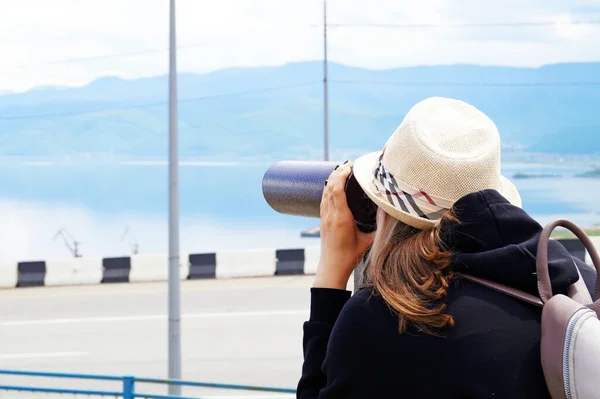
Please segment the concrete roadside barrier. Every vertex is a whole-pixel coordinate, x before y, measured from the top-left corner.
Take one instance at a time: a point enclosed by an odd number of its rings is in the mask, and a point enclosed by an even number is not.
[[[17,280],[18,276],[17,269],[17,262],[4,261],[0,261],[0,288],[15,288],[17,285]]]
[[[133,282],[156,281],[164,281],[168,280],[169,268],[169,259],[167,254],[159,254],[147,255],[137,255],[131,256],[131,267],[129,277],[129,281]]]
[[[100,258],[75,258],[59,260],[16,262],[1,261],[0,266],[0,288],[29,287],[65,285],[120,283],[168,280],[168,254],[143,254],[131,256]],[[319,247],[293,249],[263,249],[239,251],[227,251],[212,253],[180,253],[180,279],[204,279],[314,274],[318,263],[319,255]]]
[[[584,245],[579,239],[575,238],[569,238],[567,239],[558,239],[558,240],[572,256],[584,261],[588,264],[592,265],[592,261]],[[597,251],[600,252],[600,236],[589,236],[590,239],[594,245]]]
[[[18,262],[17,267],[17,287],[31,287],[44,286],[46,271],[46,265],[45,261],[27,261],[25,262]]]
[[[283,249],[281,250],[276,250],[276,266],[275,275],[299,275],[304,274],[305,254],[305,249]]]
[[[577,239],[559,239],[556,241],[559,241],[571,255],[581,260],[586,261],[586,251],[585,247],[581,241]],[[596,243],[593,244],[596,245]]]
[[[156,281],[167,281],[169,274],[169,259],[167,254],[145,254],[141,255],[135,255],[131,257],[131,267],[129,275],[129,281],[133,282]],[[189,255],[183,252],[180,256],[180,279],[186,279],[189,272]]]
[[[316,274],[318,264],[320,256],[320,247],[316,246],[317,247],[309,247],[305,248],[305,255],[304,274]]]
[[[217,257],[217,253],[203,253],[199,254],[189,254],[189,266],[188,279],[209,279],[216,278]]]
[[[275,275],[276,267],[276,250],[272,249],[256,249],[258,250],[236,251],[230,251],[218,252],[216,255],[216,278],[246,277],[269,276]]]
[[[180,280],[187,280],[190,272],[190,254],[188,253],[181,253],[180,256]]]
[[[118,283],[129,282],[129,279],[131,267],[131,257],[116,257],[114,258],[105,258],[102,260],[103,272],[101,283]]]
[[[44,284],[48,286],[65,285],[98,284],[102,281],[103,273],[102,258],[71,258],[73,259],[55,260],[46,261],[46,272]]]
[[[596,250],[600,252],[600,236],[591,236],[593,237],[589,237],[596,248]],[[582,250],[585,251],[585,262],[591,265],[593,264],[593,263],[589,255],[585,249]],[[581,246],[583,247],[582,243]]]

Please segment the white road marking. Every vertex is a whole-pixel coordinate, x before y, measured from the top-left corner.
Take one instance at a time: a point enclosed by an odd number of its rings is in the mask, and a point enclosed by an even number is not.
[[[45,358],[68,357],[75,357],[86,356],[90,353],[82,352],[47,352],[45,353],[27,353],[5,354],[0,354],[0,359],[28,359],[32,358],[34,359]]]
[[[122,322],[135,321],[167,320],[167,315],[138,315],[136,316],[93,317],[81,318],[47,319],[27,320],[17,320],[0,322],[0,327],[63,324],[88,323]],[[280,310],[276,311],[259,311],[237,312],[205,313],[200,313],[186,314],[182,315],[182,319],[200,319],[238,317],[254,317],[281,316],[308,315],[308,310]]]

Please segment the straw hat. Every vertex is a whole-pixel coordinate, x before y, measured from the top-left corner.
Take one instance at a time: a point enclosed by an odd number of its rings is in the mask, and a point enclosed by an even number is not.
[[[400,125],[387,142],[383,151],[366,154],[354,161],[353,172],[358,182],[365,192],[376,204],[393,217],[416,228],[422,229],[434,225],[455,202],[467,194],[486,189],[495,189],[514,205],[521,207],[520,196],[515,186],[500,173],[500,138],[497,128],[490,118],[471,105],[459,100],[437,97],[432,97],[418,103],[409,111]]]

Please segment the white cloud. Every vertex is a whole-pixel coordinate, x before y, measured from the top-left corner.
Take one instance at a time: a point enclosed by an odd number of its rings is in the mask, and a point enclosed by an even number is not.
[[[564,24],[570,21],[600,19],[600,8],[595,0],[576,0],[568,2],[556,0],[507,0],[483,4],[479,0],[328,0],[329,19],[330,23],[413,24],[441,24],[557,21],[557,26],[533,27],[392,29],[339,27],[330,29],[330,57],[334,61],[374,68],[385,68],[404,65],[466,63],[533,66],[564,61],[598,61],[600,57],[600,26]],[[165,49],[168,45],[168,2],[161,0],[0,0],[0,38],[0,90],[25,90],[34,86],[47,84],[82,85],[100,76],[111,74],[133,78],[167,73],[167,51],[160,51],[145,54],[66,63],[49,63],[57,60],[86,58],[101,55]],[[187,47],[179,51],[180,71],[202,72],[232,66],[278,65],[289,62],[322,58],[322,30],[314,25],[322,23],[322,0],[222,0],[216,1],[178,0],[178,44],[208,43],[202,46]]]
[[[580,40],[590,36],[594,35],[596,27],[587,25],[579,25],[574,23],[574,19],[572,15],[568,14],[559,14],[554,16],[553,20],[557,23],[554,33],[557,39]]]

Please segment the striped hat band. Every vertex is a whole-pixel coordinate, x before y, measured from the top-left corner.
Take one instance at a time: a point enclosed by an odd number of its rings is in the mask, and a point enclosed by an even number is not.
[[[377,191],[377,194],[387,199],[390,204],[399,209],[414,216],[433,221],[438,220],[443,216],[444,212],[452,207],[452,202],[442,199],[433,197],[422,190],[416,189],[396,180],[393,175],[386,170],[382,163],[383,153],[375,166],[373,183]]]

